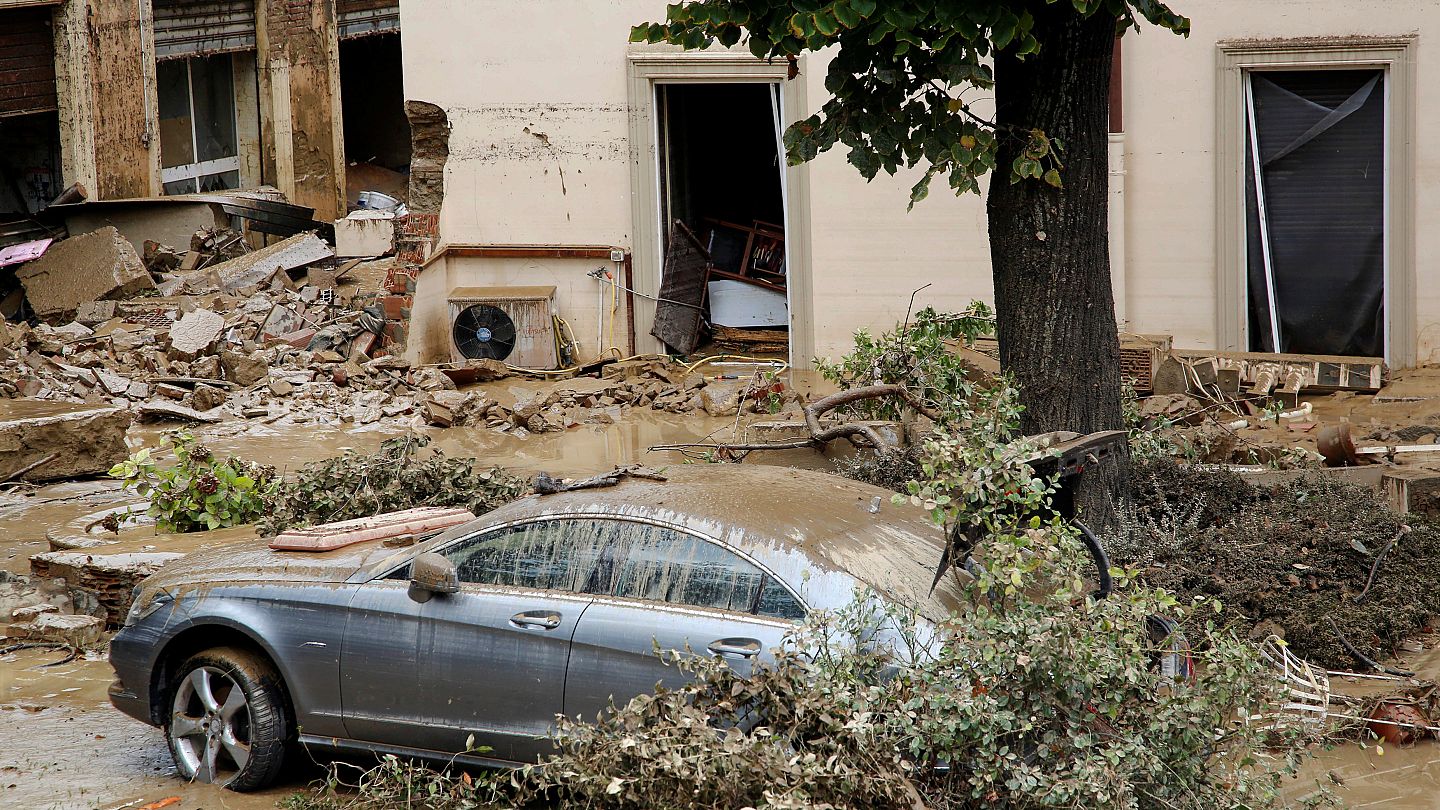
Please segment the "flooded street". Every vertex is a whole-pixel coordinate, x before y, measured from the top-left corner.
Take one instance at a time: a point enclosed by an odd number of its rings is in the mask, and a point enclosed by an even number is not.
[[[278,787],[245,796],[178,779],[161,732],[125,717],[110,706],[105,693],[113,672],[101,654],[66,661],[64,652],[51,649],[21,649],[0,657],[0,807],[135,809],[174,797],[177,810],[268,808],[325,775],[323,767],[309,760],[289,768]],[[579,477],[635,461],[657,467],[685,461],[677,452],[646,453],[651,445],[700,441],[716,431],[727,438],[735,420],[637,410],[618,423],[522,437],[475,428],[426,429],[437,447],[452,456],[472,456],[519,471]],[[1431,741],[1409,748],[1339,743],[1309,763],[1291,795],[1301,797],[1315,780],[1338,779],[1334,789],[1346,806],[1361,808],[1430,808],[1440,793],[1440,747]],[[51,549],[51,539],[86,534],[88,526],[108,511],[137,501],[110,481],[89,479],[0,495],[0,571],[28,574],[30,555]],[[225,423],[195,430],[202,441],[218,451],[238,454],[286,470],[351,449],[369,453],[398,430],[317,425],[270,426],[251,421]],[[190,535],[159,535],[147,524],[123,529],[116,549],[187,551],[250,534],[249,527]],[[1398,663],[1427,679],[1440,679],[1440,637],[1421,638],[1426,649]],[[825,462],[813,454],[786,452],[757,457],[756,461],[820,467]],[[164,431],[138,426],[128,436],[132,448],[160,445]],[[1337,677],[1335,691],[1361,695],[1374,685]]]
[[[246,796],[178,779],[161,732],[122,715],[109,704],[105,693],[114,673],[101,655],[53,665],[65,655],[55,650],[24,649],[0,657],[0,806],[41,810],[79,808],[121,810],[179,796],[174,810],[274,808],[276,802],[323,776],[323,769],[309,762],[290,769],[276,788]],[[480,428],[427,429],[437,447],[454,456],[472,456],[522,472],[545,471],[558,476],[589,475],[621,464],[639,462],[657,466],[684,461],[677,453],[646,453],[651,444],[700,441],[710,432],[729,428],[735,420],[637,410],[623,422],[519,438]],[[111,481],[95,480],[52,485],[23,494],[0,494],[0,571],[28,574],[30,555],[51,549],[46,535],[84,535],[86,526],[104,512],[136,502]],[[398,432],[319,426],[276,427],[240,422],[199,429],[194,432],[215,450],[234,453],[287,470],[349,449],[367,453]],[[157,535],[149,525],[123,529],[119,549],[185,551],[251,532],[248,528],[184,536]],[[138,426],[128,436],[132,447],[160,445],[164,431]]]

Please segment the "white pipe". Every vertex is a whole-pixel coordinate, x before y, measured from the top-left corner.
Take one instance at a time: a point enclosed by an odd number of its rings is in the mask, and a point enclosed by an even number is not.
[[[1307,416],[1313,411],[1312,403],[1307,401],[1298,408],[1294,410],[1286,412],[1282,412],[1277,415],[1277,421],[1281,419],[1288,420],[1292,420]]]
[[[1256,199],[1266,283],[1272,344],[1271,350],[1278,353],[1285,351],[1281,345],[1273,264],[1268,227],[1268,217],[1263,184],[1262,164],[1260,158],[1254,102],[1252,74],[1245,72],[1245,91],[1251,158],[1255,179]]]

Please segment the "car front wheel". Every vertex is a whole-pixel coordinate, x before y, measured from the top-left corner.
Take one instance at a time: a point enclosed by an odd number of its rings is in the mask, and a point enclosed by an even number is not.
[[[165,732],[174,761],[183,779],[216,784],[238,791],[255,790],[272,782],[279,774],[288,733],[280,677],[269,664],[250,653],[236,648],[217,648],[198,653],[183,664],[171,695],[170,710]]]

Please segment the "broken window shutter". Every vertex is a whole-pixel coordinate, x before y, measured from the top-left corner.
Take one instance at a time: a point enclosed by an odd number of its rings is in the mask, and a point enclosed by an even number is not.
[[[398,32],[400,28],[400,14],[398,0],[336,0],[338,31],[339,39],[350,39],[375,34]]]
[[[1274,331],[1279,333],[1279,350],[1296,353],[1377,356],[1384,354],[1384,282],[1385,96],[1382,70],[1315,70],[1307,71],[1256,71],[1247,75],[1247,129],[1245,163],[1247,186],[1247,228],[1251,348],[1275,352]],[[1268,246],[1279,329],[1270,328],[1266,251]]]
[[[57,108],[53,33],[50,23],[52,9],[48,7],[0,10],[0,116],[50,111]]]
[[[155,51],[158,60],[232,52],[250,51],[256,49],[256,21],[254,0],[153,0]]]

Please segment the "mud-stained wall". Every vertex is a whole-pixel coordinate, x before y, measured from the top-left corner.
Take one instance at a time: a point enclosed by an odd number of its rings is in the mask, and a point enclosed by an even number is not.
[[[1416,139],[1414,145],[1415,208],[1416,356],[1420,364],[1440,362],[1440,270],[1428,258],[1440,250],[1440,231],[1424,225],[1440,213],[1440,176],[1432,170],[1440,160],[1440,145],[1431,134],[1440,129],[1440,67],[1434,59],[1432,36],[1440,29],[1440,0],[1374,4],[1361,15],[1356,4],[1339,0],[1313,0],[1291,3],[1256,3],[1243,0],[1187,0],[1180,10],[1192,19],[1192,34],[1186,39],[1155,31],[1126,36],[1123,53],[1125,126],[1127,311],[1132,331],[1171,333],[1182,346],[1214,346],[1217,340],[1216,198],[1217,188],[1217,43],[1236,40],[1317,38],[1315,46],[1359,36],[1390,37],[1418,33],[1415,68]]]
[[[274,182],[294,203],[314,207],[319,220],[345,216],[343,139],[339,81],[339,57],[334,4],[325,0],[258,0],[257,11],[258,69],[262,116],[261,136],[264,146],[262,162],[267,181]]]
[[[628,32],[635,23],[663,19],[666,0],[553,0],[543,4],[431,0],[402,7],[406,96],[442,106],[453,126],[441,224],[443,242],[506,242],[632,245],[629,117]],[[1440,0],[1387,4],[1358,17],[1350,0],[1256,3],[1243,0],[1187,0],[1182,11],[1193,18],[1193,34],[1185,39],[1154,28],[1127,35],[1123,54],[1125,134],[1112,142],[1112,243],[1119,311],[1129,332],[1174,334],[1178,346],[1216,346],[1216,43],[1249,38],[1390,36],[1421,32],[1416,52],[1416,256],[1418,359],[1440,363],[1440,274],[1424,258],[1440,250],[1440,230],[1423,226],[1440,208],[1440,177],[1429,169],[1440,160],[1440,145],[1426,134],[1440,128],[1440,88],[1424,37],[1440,27]],[[790,238],[809,240],[816,354],[833,355],[846,349],[855,328],[885,329],[904,317],[911,291],[929,283],[916,302],[950,309],[993,296],[983,198],[972,195],[958,200],[938,190],[907,214],[912,173],[867,183],[845,161],[843,148],[810,163],[808,224]],[[802,75],[809,112],[823,104],[826,54],[811,54]],[[573,33],[561,47],[535,48],[533,33],[561,19]],[[490,284],[483,261],[452,269],[454,285]],[[637,277],[659,268],[636,266]]]
[[[93,142],[94,180],[92,199],[108,199],[147,196],[158,191],[158,137],[152,125],[153,88],[147,80],[152,59],[145,53],[142,43],[149,39],[148,20],[142,19],[141,12],[149,3],[138,4],[132,0],[89,0],[83,41],[69,40],[68,46],[83,45],[88,63],[84,81],[88,82],[90,107],[88,119],[75,122],[82,130],[88,122]],[[84,0],[71,0],[72,5],[85,6]],[[57,54],[57,62],[66,58]]]

